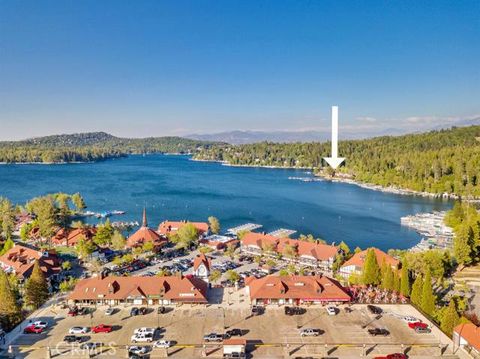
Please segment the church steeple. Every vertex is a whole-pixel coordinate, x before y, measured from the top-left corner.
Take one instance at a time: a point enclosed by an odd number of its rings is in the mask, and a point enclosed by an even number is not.
[[[148,225],[146,213],[146,209],[144,206],[143,213],[142,227],[147,227]]]

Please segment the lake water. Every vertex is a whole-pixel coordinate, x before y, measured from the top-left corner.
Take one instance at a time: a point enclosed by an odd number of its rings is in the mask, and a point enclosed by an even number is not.
[[[22,203],[35,196],[61,191],[69,193],[80,192],[84,197],[90,210],[97,212],[116,209],[127,211],[125,215],[112,217],[112,221],[141,221],[142,206],[147,206],[149,224],[156,228],[160,222],[166,219],[175,220],[188,219],[194,221],[206,221],[208,216],[213,215],[219,218],[223,229],[249,222],[263,224],[265,232],[281,228],[295,229],[300,233],[311,233],[330,242],[344,241],[353,248],[375,246],[386,250],[390,248],[410,248],[421,239],[416,233],[401,226],[400,217],[410,214],[451,208],[452,203],[444,200],[389,194],[365,189],[349,184],[322,182],[304,182],[288,178],[312,176],[301,170],[230,167],[215,163],[191,161],[185,156],[143,155],[94,163],[54,165],[0,165],[0,196],[9,197],[14,203]]]

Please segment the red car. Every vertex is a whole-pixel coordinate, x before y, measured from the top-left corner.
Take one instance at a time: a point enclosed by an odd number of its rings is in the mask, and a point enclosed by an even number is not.
[[[30,334],[32,333],[39,334],[43,332],[44,328],[40,326],[36,326],[32,324],[32,325],[27,326],[23,331],[24,334]]]
[[[109,325],[101,324],[91,328],[92,333],[109,333],[112,331],[112,327]]]
[[[376,357],[373,359],[408,359],[408,356],[402,353],[393,353],[395,354],[390,354],[386,356]]]
[[[77,316],[78,314],[78,309],[70,309],[67,314],[69,316]]]
[[[428,328],[428,325],[426,323],[420,322],[410,322],[409,321],[408,326],[413,329],[420,328],[424,328],[422,329]]]

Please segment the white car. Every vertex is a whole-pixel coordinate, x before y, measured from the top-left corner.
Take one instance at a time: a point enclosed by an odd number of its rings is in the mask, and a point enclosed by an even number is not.
[[[128,351],[131,353],[140,355],[145,354],[149,351],[150,348],[145,346],[132,346],[130,347],[129,347]]]
[[[89,330],[89,328],[85,327],[73,327],[69,329],[69,334],[84,334],[88,332]]]
[[[153,336],[156,330],[153,328],[146,327],[142,327],[134,330],[134,335],[141,334],[148,334]]]
[[[159,348],[170,348],[172,345],[171,341],[163,340],[158,340],[158,341],[154,343],[154,347]]]
[[[35,325],[33,326],[44,328],[44,329],[48,327],[48,323],[44,321],[36,321],[31,324],[33,325]]]
[[[133,343],[142,342],[152,342],[153,340],[153,335],[149,334],[139,333],[140,334],[136,334],[132,335],[131,340]]]
[[[111,307],[107,308],[105,311],[105,315],[109,316],[114,314],[115,310],[115,308]]]
[[[326,309],[326,310],[328,314],[329,315],[333,316],[337,314],[337,308],[336,308],[332,306],[328,306]]]
[[[404,319],[403,320],[408,323],[412,323],[421,322],[421,320],[412,316],[406,316],[402,318]]]

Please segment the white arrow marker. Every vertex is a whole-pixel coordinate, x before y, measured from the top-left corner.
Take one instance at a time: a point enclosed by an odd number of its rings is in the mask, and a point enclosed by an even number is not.
[[[346,159],[338,156],[338,106],[332,106],[332,130],[331,153],[331,157],[324,157],[324,159],[334,170]]]

